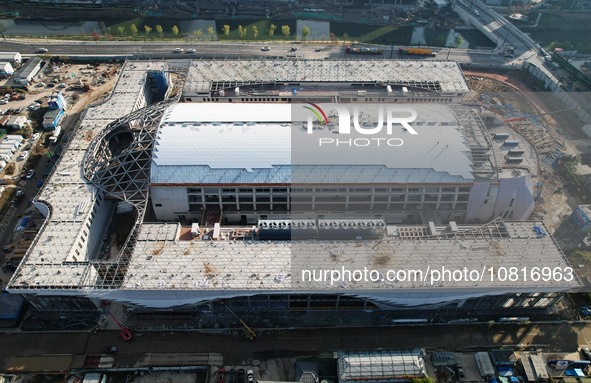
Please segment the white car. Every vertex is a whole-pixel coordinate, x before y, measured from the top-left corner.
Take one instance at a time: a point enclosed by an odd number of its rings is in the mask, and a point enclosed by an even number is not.
[[[263,46],[261,49],[261,51],[270,51],[271,48],[268,46]]]
[[[40,137],[40,133],[35,133],[34,135],[33,133],[32,140],[36,140]]]
[[[187,49],[186,53],[196,53],[196,50],[192,48],[191,49]]]
[[[48,49],[44,48],[38,48],[36,52],[39,53],[47,53],[48,51]]]
[[[478,10],[473,10],[474,14],[478,16],[480,15],[478,14],[480,14]]]
[[[183,53],[184,51],[184,49],[182,48],[175,48],[173,52],[176,53]]]
[[[0,99],[0,105],[4,105],[8,103],[8,101],[4,99]]]
[[[254,374],[253,370],[248,370],[247,373],[247,382],[250,383],[254,383]]]
[[[26,179],[31,179],[33,176],[35,172],[34,169],[31,169],[27,171],[26,175]]]
[[[23,160],[27,158],[29,154],[29,152],[28,151],[24,151],[20,154],[19,159],[19,160]]]
[[[35,87],[44,87],[46,84],[44,82],[40,82],[36,84]]]

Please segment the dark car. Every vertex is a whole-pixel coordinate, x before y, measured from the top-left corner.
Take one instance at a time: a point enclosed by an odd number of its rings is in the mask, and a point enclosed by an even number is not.
[[[229,383],[237,383],[236,380],[236,371],[235,369],[231,369],[228,374],[229,379]]]
[[[585,317],[591,316],[591,307],[587,306],[583,306],[579,308],[579,310],[580,314]]]
[[[245,370],[243,369],[239,369],[237,372],[237,383],[244,383],[245,379]]]
[[[217,383],[225,383],[225,372],[224,368],[219,368],[218,373]]]
[[[293,47],[291,47],[289,51],[292,52],[298,51],[297,50],[297,48]]]
[[[24,191],[21,189],[20,189],[15,193],[13,201],[16,205],[17,204],[22,200],[25,195]]]
[[[458,382],[463,383],[466,381],[464,371],[461,365],[457,365],[456,369],[457,373],[457,376]]]

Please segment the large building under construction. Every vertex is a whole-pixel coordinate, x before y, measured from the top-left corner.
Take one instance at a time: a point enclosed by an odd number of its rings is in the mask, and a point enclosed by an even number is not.
[[[47,219],[9,284],[9,292],[24,294],[37,309],[64,310],[97,306],[100,300],[117,301],[130,306],[157,309],[210,306],[221,298],[235,310],[385,309],[440,306],[536,309],[548,308],[560,298],[559,292],[580,286],[568,263],[542,222],[527,221],[535,203],[531,177],[537,177],[537,161],[525,149],[518,167],[506,160],[509,148],[528,143],[514,135],[509,146],[488,132],[476,109],[460,102],[469,89],[457,63],[429,61],[259,60],[195,61],[127,61],[109,101],[89,109],[34,204]],[[395,144],[372,148],[332,145],[342,138],[340,115],[332,110],[346,104],[365,110],[355,129],[369,132],[378,109],[392,106],[417,113],[411,124],[391,127]],[[559,281],[497,278],[497,267],[522,269],[530,266],[560,268],[566,275]],[[328,280],[309,276],[314,271],[344,269],[351,270],[375,269],[376,280]],[[433,277],[432,270],[461,269],[479,270],[481,278],[455,279],[416,277],[417,272]],[[414,278],[389,278],[396,270],[414,271]],[[350,142],[370,142],[367,136],[355,136]],[[171,91],[173,82],[183,89]]]

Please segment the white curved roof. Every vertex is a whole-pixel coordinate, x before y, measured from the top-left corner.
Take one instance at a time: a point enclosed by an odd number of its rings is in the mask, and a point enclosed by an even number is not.
[[[418,118],[411,124],[418,134],[412,135],[400,126],[393,126],[392,136],[379,136],[403,139],[403,146],[393,147],[385,145],[383,139],[379,147],[353,147],[342,145],[319,145],[319,138],[340,140],[359,139],[362,145],[375,136],[334,134],[338,128],[338,118],[331,114],[331,104],[320,104],[329,119],[329,125],[316,125],[313,134],[307,134],[307,121],[301,121],[301,110],[306,104],[181,103],[170,107],[163,118],[154,146],[151,179],[152,184],[172,184],[330,182],[338,183],[351,182],[380,183],[468,182],[474,179],[471,156],[463,131],[451,110],[444,104],[407,104],[417,111]]]

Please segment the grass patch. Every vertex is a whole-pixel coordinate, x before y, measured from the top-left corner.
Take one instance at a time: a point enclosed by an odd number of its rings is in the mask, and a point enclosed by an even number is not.
[[[572,49],[570,45],[581,53],[591,53],[591,39],[587,36],[591,35],[591,14],[585,13],[562,13],[558,14],[552,13],[546,13],[541,18],[538,27],[533,30],[527,29],[533,39],[539,41],[542,46],[553,48],[560,47],[566,50]]]

